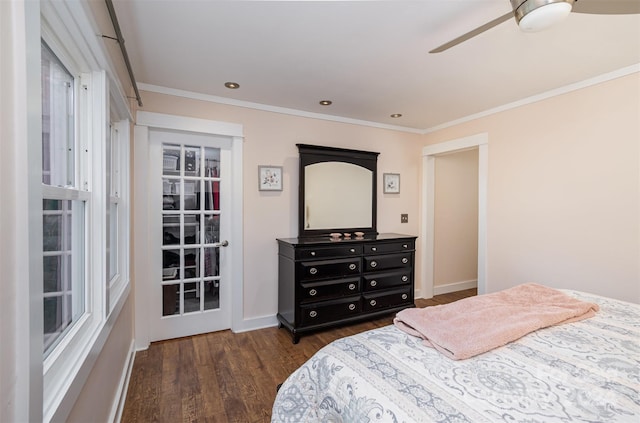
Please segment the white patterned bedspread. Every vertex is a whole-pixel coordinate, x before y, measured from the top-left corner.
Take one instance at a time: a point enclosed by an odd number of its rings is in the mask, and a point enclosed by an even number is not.
[[[273,407],[272,422],[408,422],[640,422],[640,305],[627,303],[574,291],[564,291],[581,299],[598,303],[601,309],[595,317],[579,322],[539,330],[503,347],[466,360],[455,362],[391,325],[337,340],[323,348],[289,377],[280,389]]]

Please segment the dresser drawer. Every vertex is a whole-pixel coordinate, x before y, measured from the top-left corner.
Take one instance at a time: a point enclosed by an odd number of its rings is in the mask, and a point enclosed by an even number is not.
[[[300,298],[301,302],[309,302],[341,297],[355,294],[360,292],[360,277],[355,277],[353,278],[346,278],[342,279],[317,282],[311,282],[301,283]]]
[[[360,296],[356,296],[337,300],[327,301],[305,305],[301,305],[301,326],[307,326],[321,324],[334,321],[345,318],[356,316],[361,312],[361,300]]]
[[[299,276],[301,280],[311,280],[333,278],[343,276],[350,276],[359,275],[360,273],[361,264],[360,257],[353,257],[355,258],[304,262],[300,262],[295,265],[298,267]]]
[[[413,304],[413,299],[412,286],[408,286],[403,288],[372,294],[365,294],[363,297],[363,311],[372,311],[399,306]]]
[[[301,248],[295,251],[295,259],[298,260],[319,259],[339,257],[357,256],[362,254],[363,248],[362,244],[344,244],[342,245],[337,245],[329,247]]]
[[[363,291],[369,291],[378,290],[400,285],[408,284],[412,282],[412,268],[409,267],[395,271],[367,274],[364,277]]]
[[[368,243],[364,245],[364,254],[375,254],[396,252],[405,251],[409,251],[414,250],[414,246],[415,244],[414,240],[405,240],[407,241],[402,241],[383,243]]]
[[[413,266],[413,252],[406,252],[408,253],[396,254],[392,254],[381,256],[374,256],[364,257],[364,271],[367,272],[388,269]]]

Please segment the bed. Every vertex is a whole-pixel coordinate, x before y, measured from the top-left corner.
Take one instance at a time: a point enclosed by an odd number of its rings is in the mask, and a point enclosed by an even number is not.
[[[435,349],[424,346],[420,338],[410,335],[391,325],[337,340],[324,347],[287,378],[279,390],[272,411],[272,422],[528,422],[640,422],[640,305],[628,303],[581,292],[562,290],[573,297],[598,304],[601,310],[593,317],[577,322],[540,329],[506,345],[465,360],[451,360]]]

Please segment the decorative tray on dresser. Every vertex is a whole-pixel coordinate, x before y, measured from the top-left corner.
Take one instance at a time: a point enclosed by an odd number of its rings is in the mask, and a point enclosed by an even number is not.
[[[414,306],[414,280],[415,236],[388,233],[361,237],[332,239],[328,236],[313,238],[294,238],[278,239],[279,249],[279,273],[278,314],[279,326],[287,328],[291,333],[294,343],[298,343],[302,334],[338,325],[365,320]]]

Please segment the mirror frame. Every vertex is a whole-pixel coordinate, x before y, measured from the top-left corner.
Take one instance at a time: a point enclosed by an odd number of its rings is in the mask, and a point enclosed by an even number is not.
[[[375,152],[302,144],[296,144],[299,150],[299,204],[298,217],[299,237],[316,237],[326,235],[333,232],[348,233],[363,232],[367,235],[377,235],[377,160],[380,153]],[[348,228],[340,227],[325,229],[304,229],[304,223],[305,211],[306,207],[305,202],[305,168],[310,165],[324,162],[342,162],[357,165],[366,168],[372,172],[372,176],[371,187],[372,191],[371,218],[371,226],[365,227]]]

